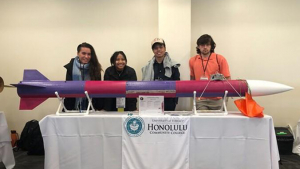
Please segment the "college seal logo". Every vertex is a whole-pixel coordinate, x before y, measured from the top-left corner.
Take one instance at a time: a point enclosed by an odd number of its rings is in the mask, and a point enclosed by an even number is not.
[[[133,137],[137,137],[141,135],[144,131],[145,126],[144,121],[142,118],[138,117],[127,117],[124,123],[124,126],[126,131],[129,136]]]

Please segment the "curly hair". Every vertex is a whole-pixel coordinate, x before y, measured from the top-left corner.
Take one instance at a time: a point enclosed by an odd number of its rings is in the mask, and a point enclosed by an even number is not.
[[[200,49],[197,47],[200,45],[210,44],[211,45],[211,49],[210,52],[213,53],[216,46],[216,44],[210,35],[206,34],[205,34],[201,36],[200,36],[197,41],[197,45],[196,50],[199,55],[200,53]]]

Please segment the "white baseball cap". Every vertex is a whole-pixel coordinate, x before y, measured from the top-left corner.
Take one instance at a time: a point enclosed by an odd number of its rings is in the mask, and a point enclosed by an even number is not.
[[[151,46],[152,48],[155,43],[164,44],[165,46],[165,43],[163,39],[161,38],[156,38],[151,42]]]

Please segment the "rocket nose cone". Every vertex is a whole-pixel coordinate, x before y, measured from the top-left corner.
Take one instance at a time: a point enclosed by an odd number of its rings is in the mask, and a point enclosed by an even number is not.
[[[248,85],[251,91],[252,96],[262,96],[275,94],[285,92],[293,89],[295,88],[282,84],[268,81],[256,80],[247,80]]]

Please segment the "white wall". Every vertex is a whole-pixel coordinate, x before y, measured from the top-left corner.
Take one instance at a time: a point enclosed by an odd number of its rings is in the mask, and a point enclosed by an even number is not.
[[[272,115],[276,126],[285,126],[288,124],[295,126],[300,117],[300,101],[299,97],[300,91],[300,78],[298,67],[300,60],[300,30],[300,1],[296,0],[285,1],[275,0],[256,0],[246,1],[224,0],[226,1],[214,0],[207,1],[201,0],[192,0],[192,52],[196,53],[195,49],[197,38],[203,34],[211,34],[217,45],[215,52],[226,57],[229,63],[231,73],[233,79],[241,78],[242,79],[264,80],[276,82],[288,85],[295,88],[293,91],[271,96],[258,97],[254,98],[259,104],[265,108],[264,114]],[[231,100],[229,110],[236,109]]]
[[[141,68],[153,55],[151,48],[151,42],[158,34],[158,2],[150,0],[124,0],[120,1],[116,0],[112,0],[108,1],[104,0],[81,1],[77,0],[67,1],[53,0],[55,1],[36,1],[32,0],[24,1],[19,0],[15,1],[0,1],[0,39],[1,57],[0,75],[4,80],[6,84],[17,83],[22,80],[24,69],[37,69],[43,74],[51,80],[65,80],[65,69],[62,67],[77,55],[76,49],[78,45],[83,42],[87,42],[93,45],[96,51],[99,60],[105,70],[110,64],[109,60],[114,51],[123,50],[127,56],[128,60],[128,65],[136,69],[138,79],[141,79]],[[35,119],[39,120],[48,114],[52,114],[56,111],[58,104],[58,99],[49,99],[36,108],[32,111],[19,111],[19,98],[15,89],[6,89],[0,95],[0,110],[4,111],[10,128],[16,129],[20,132],[28,120]]]
[[[300,80],[296,66],[300,63],[299,53],[300,25],[300,2],[296,0],[285,1],[273,0],[254,1],[214,0],[206,1],[202,0],[182,1],[170,0],[166,1],[140,0],[125,0],[121,1],[115,0],[64,1],[54,0],[50,2],[29,0],[25,1],[19,0],[15,1],[0,1],[0,40],[1,56],[0,75],[5,80],[6,84],[17,83],[22,79],[24,69],[37,69],[51,80],[65,80],[65,71],[63,67],[70,59],[76,55],[76,46],[83,42],[91,43],[96,50],[98,58],[105,70],[109,65],[109,58],[115,50],[123,50],[127,55],[129,65],[135,68],[139,81],[141,77],[141,68],[153,55],[150,44],[153,38],[160,36],[166,40],[168,52],[183,65],[180,69],[184,81],[188,79],[188,54],[195,55],[196,40],[201,35],[207,33],[212,35],[217,44],[216,52],[225,56],[228,60],[233,78],[267,80],[281,83],[295,87],[293,91],[281,94],[256,98],[257,102],[265,108],[265,113],[273,116],[275,125],[282,126],[290,124],[294,127],[300,118],[299,97]],[[48,114],[53,114],[59,102],[55,99],[50,99],[32,111],[18,111],[19,99],[16,93],[16,89],[6,89],[0,95],[0,110],[4,110],[10,128],[21,131],[27,121],[34,119],[40,120]],[[229,110],[237,109],[230,100]],[[179,44],[180,38],[184,38],[184,42]],[[174,29],[170,26],[175,24]]]

